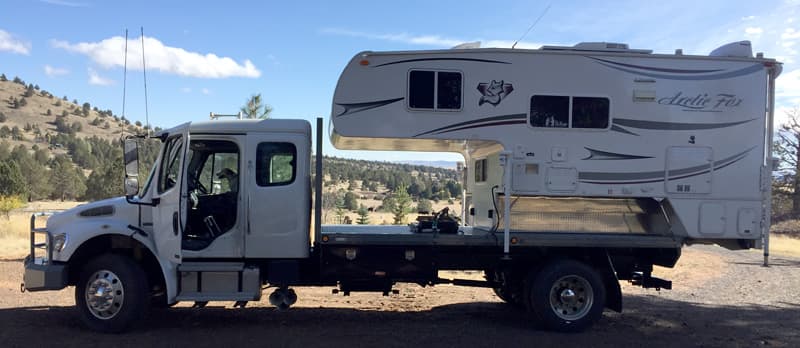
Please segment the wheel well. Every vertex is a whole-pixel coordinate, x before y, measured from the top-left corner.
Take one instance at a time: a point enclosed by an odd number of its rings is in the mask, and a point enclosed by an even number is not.
[[[75,252],[70,259],[68,263],[68,285],[76,285],[81,271],[86,263],[97,256],[108,253],[128,256],[138,264],[139,264],[147,275],[149,283],[153,288],[157,287],[161,289],[165,288],[163,273],[157,259],[147,247],[132,237],[121,235],[101,235],[85,241]]]

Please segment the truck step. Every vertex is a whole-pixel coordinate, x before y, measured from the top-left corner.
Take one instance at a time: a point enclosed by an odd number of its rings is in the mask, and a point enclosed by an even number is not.
[[[238,272],[244,270],[245,264],[241,262],[188,262],[178,265],[178,271],[185,272]]]

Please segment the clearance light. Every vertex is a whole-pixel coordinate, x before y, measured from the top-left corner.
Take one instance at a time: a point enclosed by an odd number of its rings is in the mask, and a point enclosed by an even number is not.
[[[364,59],[362,60],[360,60],[359,64],[363,66],[366,66],[370,64],[370,62],[368,60]]]
[[[322,240],[323,242],[327,242],[329,241],[329,237],[327,236],[322,236]]]
[[[510,239],[510,243],[513,244],[517,244],[519,241],[517,237],[513,237]]]

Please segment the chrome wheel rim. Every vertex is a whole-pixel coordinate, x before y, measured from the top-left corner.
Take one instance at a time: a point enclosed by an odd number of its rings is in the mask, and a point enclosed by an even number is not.
[[[585,278],[575,275],[570,275],[559,278],[550,289],[549,300],[551,308],[556,315],[563,320],[570,321],[578,320],[587,315],[593,304],[593,291],[591,285]]]
[[[86,285],[85,296],[86,304],[90,312],[97,318],[103,320],[107,320],[113,318],[120,310],[124,302],[124,291],[123,284],[119,277],[114,273],[108,270],[99,270],[90,276]]]

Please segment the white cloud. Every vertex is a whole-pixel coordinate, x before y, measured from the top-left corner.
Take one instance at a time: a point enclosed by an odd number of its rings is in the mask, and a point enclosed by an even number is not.
[[[155,38],[145,36],[144,40],[147,68],[152,69],[165,73],[192,77],[211,78],[245,77],[256,78],[262,74],[249,59],[240,64],[230,57],[221,57],[212,53],[202,54],[185,50],[181,48],[167,46]],[[50,41],[54,47],[86,55],[94,62],[105,68],[124,67],[125,38],[119,36],[115,36],[98,42],[82,42],[73,44],[65,41],[55,40]],[[127,60],[129,68],[141,70],[142,50],[141,38],[128,39],[128,47]]]
[[[55,77],[68,74],[69,70],[65,68],[61,68],[53,67],[49,65],[45,65],[44,68],[45,74],[49,77]]]
[[[452,47],[466,42],[481,41],[481,47],[495,47],[510,48],[514,42],[509,40],[487,40],[475,39],[467,40],[454,38],[444,37],[440,35],[413,35],[406,33],[370,33],[339,28],[323,28],[320,33],[332,35],[343,36],[385,41],[398,42],[407,44],[429,46],[448,47]],[[527,42],[519,42],[516,47],[521,48],[538,48],[542,44]]]
[[[0,52],[5,51],[18,54],[29,55],[31,48],[31,44],[16,37],[10,33],[0,29]]]
[[[188,87],[184,87],[180,89],[181,92],[186,93],[191,93],[192,91],[192,89]]]
[[[114,81],[110,79],[100,76],[94,69],[90,68],[88,68],[89,81],[89,84],[93,85],[106,86],[113,85]]]
[[[745,34],[748,35],[759,36],[763,33],[763,29],[759,27],[749,27],[745,28]]]
[[[210,95],[211,93],[211,91],[210,90],[206,88],[202,88],[201,93],[205,95]]]
[[[89,4],[76,2],[61,0],[40,0],[41,2],[53,5],[65,6],[70,7],[87,7],[88,5]]]
[[[756,16],[752,15],[744,17],[740,18],[744,21],[752,20],[756,18]]]

